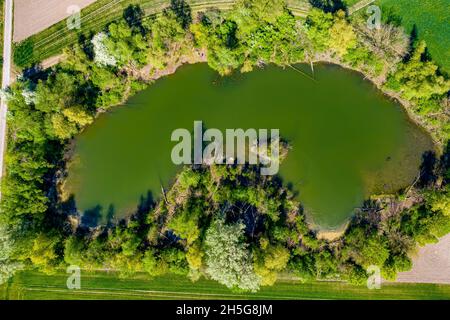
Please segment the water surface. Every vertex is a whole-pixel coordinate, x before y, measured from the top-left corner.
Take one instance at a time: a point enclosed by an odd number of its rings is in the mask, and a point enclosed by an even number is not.
[[[118,107],[103,115],[77,138],[74,160],[70,167],[66,190],[74,195],[78,209],[82,211],[94,209],[104,216],[119,218],[135,211],[141,199],[150,191],[156,199],[160,196],[162,186],[169,186],[177,171],[170,158],[172,147],[176,144],[169,139],[173,130],[179,128],[193,129],[194,120],[202,120],[207,128],[280,129],[280,135],[291,143],[292,149],[280,169],[281,176],[286,183],[290,183],[304,206],[312,222],[324,229],[333,229],[342,225],[370,194],[393,192],[411,183],[417,175],[423,152],[432,148],[432,141],[423,131],[409,121],[401,107],[383,95],[359,74],[331,65],[322,65],[315,68],[315,82],[292,68],[284,69],[273,67],[227,78],[221,78],[204,64],[181,67],[174,75],[161,79],[144,91],[131,98],[124,107]],[[308,71],[305,66],[298,66],[303,70]]]

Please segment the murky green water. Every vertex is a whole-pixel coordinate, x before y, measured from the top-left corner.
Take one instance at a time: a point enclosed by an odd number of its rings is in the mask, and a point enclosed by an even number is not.
[[[151,191],[155,199],[161,195],[161,185],[168,187],[177,170],[170,158],[172,148],[175,144],[170,138],[173,130],[177,128],[193,129],[193,120],[202,120],[207,128],[253,128],[280,129],[280,135],[291,143],[292,148],[280,171],[282,178],[296,190],[312,221],[327,230],[341,226],[369,194],[394,191],[411,183],[417,174],[423,152],[432,148],[432,142],[423,131],[408,121],[400,106],[385,97],[360,75],[335,66],[316,66],[314,81],[294,70],[271,67],[243,75],[222,79],[205,65],[184,66],[173,75],[158,81],[148,89],[130,99],[124,107],[114,108],[112,112],[103,115],[77,139],[74,161],[70,168],[66,191],[73,193],[79,210],[83,211],[97,208],[104,217],[108,214],[120,218],[135,210],[141,197]]]

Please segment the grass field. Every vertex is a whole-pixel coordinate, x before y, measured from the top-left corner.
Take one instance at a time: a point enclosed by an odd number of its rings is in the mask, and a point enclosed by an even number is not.
[[[61,53],[63,48],[78,41],[80,35],[88,35],[92,32],[98,32],[104,28],[107,24],[123,16],[124,9],[133,4],[139,4],[145,12],[146,16],[150,16],[160,12],[170,5],[170,0],[99,0],[81,11],[81,30],[68,30],[65,20],[58,23],[45,30],[30,37],[22,45],[26,47],[25,53],[14,59],[17,66],[22,66],[32,63],[38,62],[50,57]],[[191,7],[193,14],[204,9],[213,7],[223,10],[229,9],[234,4],[235,0],[186,0]],[[298,15],[305,15],[309,9],[309,4],[307,0],[287,0],[289,6],[294,13]]]
[[[65,273],[49,276],[31,271],[19,273],[9,284],[0,287],[0,299],[70,299],[184,299],[450,299],[450,285],[412,284],[383,284],[381,290],[370,290],[365,287],[356,287],[337,282],[315,282],[303,284],[292,281],[279,281],[275,286],[264,288],[256,294],[243,294],[233,293],[225,287],[213,281],[201,280],[195,283],[190,282],[187,278],[179,276],[166,276],[150,280],[144,275],[137,276],[131,279],[119,279],[116,274],[103,272],[89,273],[82,273],[80,290],[66,290],[66,281],[67,277]]]
[[[411,32],[414,25],[416,25],[419,39],[424,39],[427,43],[432,57],[442,68],[445,72],[450,73],[450,0],[378,0],[374,3],[381,6],[383,12],[387,12],[388,8],[392,8],[394,13],[398,15],[402,18],[402,23],[408,32]]]
[[[432,58],[439,64],[443,71],[450,73],[450,0],[376,0],[374,4],[380,6],[382,10],[382,14],[391,11],[401,18],[401,22],[407,32],[411,34],[414,24],[417,29],[419,39],[423,39],[427,42]],[[349,7],[361,0],[342,0]]]

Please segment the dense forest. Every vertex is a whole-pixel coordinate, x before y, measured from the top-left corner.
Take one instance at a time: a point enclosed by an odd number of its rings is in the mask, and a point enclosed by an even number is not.
[[[234,290],[257,291],[259,286],[273,285],[281,272],[306,280],[317,279],[343,280],[356,284],[364,284],[368,276],[367,268],[372,265],[380,266],[384,279],[393,280],[398,272],[412,268],[410,256],[418,246],[433,242],[450,231],[450,124],[448,111],[450,82],[428,55],[425,43],[407,35],[393,17],[386,17],[378,30],[368,28],[364,14],[348,17],[343,7],[334,5],[334,1],[317,1],[306,19],[298,19],[289,12],[283,0],[238,0],[231,11],[208,10],[193,16],[184,1],[176,0],[158,16],[146,17],[138,6],[131,6],[124,11],[123,19],[110,24],[101,33],[80,35],[79,43],[66,49],[64,61],[47,71],[34,66],[24,69],[21,78],[4,92],[9,104],[6,176],[3,182],[0,221],[0,284],[22,268],[35,268],[49,274],[72,263],[86,269],[117,270],[123,278],[140,271],[155,276],[167,273],[183,274],[195,280],[203,276],[216,280]],[[294,197],[295,191],[285,187],[278,177],[260,176],[258,166],[240,165],[214,166],[186,166],[178,175],[170,190],[156,200],[150,195],[137,206],[136,214],[120,223],[94,227],[74,222],[77,212],[73,199],[62,202],[58,188],[65,175],[66,153],[70,140],[101,113],[151,84],[156,75],[184,61],[193,60],[205,53],[209,66],[222,75],[250,71],[268,64],[284,66],[302,62],[313,63],[321,61],[336,63],[362,72],[386,93],[400,100],[411,116],[433,135],[441,154],[425,154],[420,174],[413,186],[388,197],[368,199],[354,216],[344,235],[333,241],[319,239],[306,222],[302,206]]]

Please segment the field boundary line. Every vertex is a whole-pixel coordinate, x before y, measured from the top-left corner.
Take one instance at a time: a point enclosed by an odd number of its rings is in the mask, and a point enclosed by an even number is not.
[[[6,89],[11,84],[11,68],[12,46],[13,2],[12,0],[4,0],[4,21],[3,44],[3,58],[2,81],[1,88]],[[7,123],[6,119],[8,106],[6,100],[2,98],[0,104],[0,182],[2,181],[4,170],[4,157],[6,152],[7,138],[7,128],[6,130]],[[0,202],[1,200],[2,194],[0,185]]]

